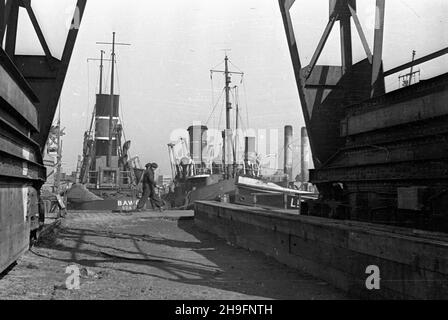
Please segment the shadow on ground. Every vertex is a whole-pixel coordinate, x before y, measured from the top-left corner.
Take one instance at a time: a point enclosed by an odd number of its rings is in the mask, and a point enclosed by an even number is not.
[[[88,268],[101,268],[116,272],[121,272],[146,279],[156,279],[194,286],[198,285],[240,294],[263,298],[282,299],[331,299],[343,297],[340,293],[323,282],[282,265],[264,255],[233,247],[212,235],[199,230],[195,225],[193,218],[180,218],[175,227],[177,235],[172,237],[167,231],[162,238],[155,232],[145,232],[141,226],[137,225],[133,228],[121,228],[100,229],[96,226],[87,225],[63,226],[57,230],[55,234],[38,243],[38,248],[52,249],[56,253],[49,256],[39,253],[34,253],[46,258],[70,264],[75,263]],[[168,223],[175,225],[177,223],[164,221],[159,224]],[[178,238],[189,239],[184,241]]]

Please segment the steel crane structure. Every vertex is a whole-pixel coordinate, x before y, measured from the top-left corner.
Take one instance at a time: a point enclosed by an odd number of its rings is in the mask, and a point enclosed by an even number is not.
[[[37,234],[44,221],[43,209],[40,200],[40,190],[46,179],[46,171],[42,158],[71,58],[86,5],[87,0],[77,0],[70,29],[68,31],[61,59],[54,58],[33,9],[31,0],[0,0],[0,38],[2,46],[0,50],[0,216],[0,273],[29,248],[30,236]],[[19,11],[23,7],[26,11],[45,55],[20,55],[16,53],[19,18]]]
[[[436,58],[448,53],[448,47],[387,71],[383,71],[383,42],[386,0],[376,0],[376,9],[374,43],[371,49],[361,26],[356,10],[356,0],[329,0],[329,20],[309,65],[302,67],[290,9],[294,3],[301,5],[297,0],[278,0],[282,15],[303,113],[308,133],[316,169],[310,172],[310,181],[318,186],[321,196],[320,200],[308,203],[310,214],[338,218],[363,220],[435,230],[448,231],[448,216],[444,211],[448,202],[448,165],[446,149],[448,110],[445,103],[448,95],[448,73],[389,93],[385,93],[385,77]],[[318,60],[337,21],[340,28],[341,66],[319,65]],[[354,64],[352,53],[352,20],[355,26],[366,54],[365,59]]]

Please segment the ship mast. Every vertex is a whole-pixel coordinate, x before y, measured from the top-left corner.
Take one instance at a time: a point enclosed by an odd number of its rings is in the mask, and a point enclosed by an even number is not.
[[[236,108],[235,117],[235,129],[236,131],[234,144],[233,146],[234,150],[233,154],[234,170],[236,169],[237,163],[238,140],[239,136],[238,137],[239,123],[239,110],[238,91],[238,87],[236,86],[234,87],[235,93],[235,100],[236,98],[235,105],[235,110]]]
[[[226,110],[226,131],[223,132],[223,140],[224,145],[228,144],[227,137],[228,131],[231,130],[231,116],[232,104],[230,101],[230,95],[231,75],[234,74],[245,75],[241,72],[237,72],[229,71],[229,59],[226,52],[225,57],[225,71],[215,70],[211,70],[211,73],[220,73],[224,74],[225,78]],[[225,169],[226,176],[229,177],[231,176],[230,171],[230,166],[236,167],[236,159],[234,155],[233,159],[233,165],[225,163],[226,156],[225,153],[227,148],[225,147],[223,150],[223,157]]]
[[[232,105],[230,101],[230,90],[231,78],[229,72],[228,64],[229,60],[227,55],[226,53],[225,60],[225,72],[224,70],[225,77],[225,82],[226,102],[226,128],[227,130],[231,129],[230,116],[230,112],[232,108]]]
[[[91,61],[100,61],[100,65],[99,70],[100,70],[99,81],[99,92],[100,96],[102,94],[103,84],[103,77],[104,61],[112,61],[108,59],[105,60],[104,57],[105,51],[100,49],[101,55],[100,59],[91,58],[87,59],[88,64]],[[91,121],[88,133],[89,133],[90,136],[92,133],[94,121],[95,117],[96,105],[95,106],[93,109]]]
[[[113,147],[113,126],[114,104],[114,78],[115,56],[115,32],[113,32],[112,51],[111,60],[112,58],[111,73],[111,77],[110,98],[110,107],[109,128],[109,141],[107,159],[107,167],[111,167],[111,162]]]
[[[100,67],[100,77],[99,88],[99,92],[100,96],[102,94],[103,78],[103,56],[105,52],[106,51],[101,50]]]
[[[109,127],[109,136],[108,151],[106,163],[107,167],[111,167],[111,163],[113,147],[113,139],[114,125],[113,121],[114,115],[114,88],[115,58],[115,45],[123,45],[130,46],[130,44],[122,43],[116,43],[115,38],[116,34],[117,33],[113,32],[113,36],[112,43],[98,42],[96,44],[105,44],[112,45],[111,68],[111,76],[110,99],[110,104]]]

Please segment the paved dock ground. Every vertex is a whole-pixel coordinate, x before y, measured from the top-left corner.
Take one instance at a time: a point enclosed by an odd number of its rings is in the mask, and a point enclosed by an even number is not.
[[[187,299],[346,299],[345,295],[324,282],[285,266],[261,254],[230,246],[224,241],[195,227],[192,211],[170,211],[162,213],[151,212],[131,213],[93,213],[83,212],[69,213],[62,223],[20,259],[15,267],[0,279],[0,299]],[[80,290],[68,290],[66,286],[66,268],[75,265],[80,271]]]

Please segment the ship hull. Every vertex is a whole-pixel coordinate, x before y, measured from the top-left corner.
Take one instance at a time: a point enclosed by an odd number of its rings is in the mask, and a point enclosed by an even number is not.
[[[170,204],[172,207],[184,209],[192,209],[195,201],[207,201],[220,200],[226,194],[232,197],[235,193],[236,190],[235,179],[223,179],[219,180],[217,176],[213,176],[199,177],[178,183],[174,191],[174,194],[167,195],[166,202]]]

